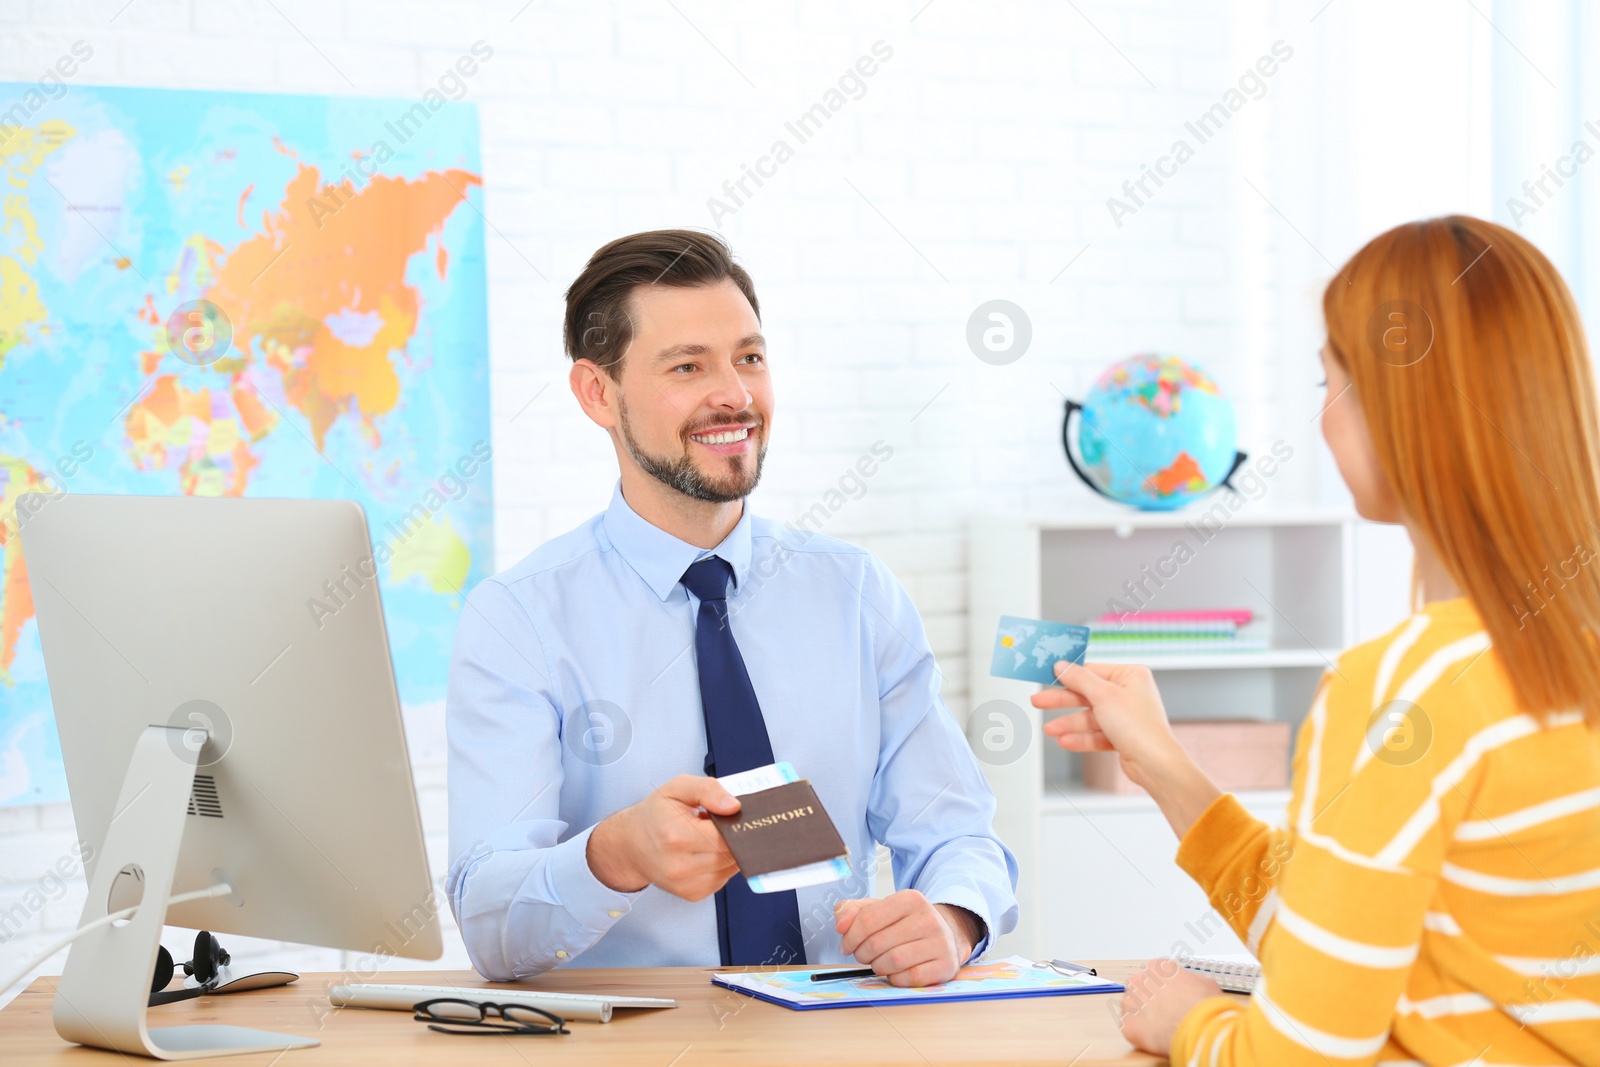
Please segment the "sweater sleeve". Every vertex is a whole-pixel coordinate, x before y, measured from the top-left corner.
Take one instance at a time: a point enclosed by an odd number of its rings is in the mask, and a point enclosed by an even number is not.
[[[1192,828],[1184,843],[1188,870],[1215,886],[1242,890],[1254,864],[1275,861],[1278,874],[1245,927],[1255,933],[1263,976],[1248,1003],[1217,997],[1198,1004],[1181,1022],[1170,1053],[1173,1063],[1326,1067],[1330,1063],[1371,1064],[1385,1047],[1411,967],[1418,955],[1425,916],[1436,889],[1449,828],[1459,818],[1466,779],[1473,775],[1474,749],[1465,735],[1437,736],[1428,753],[1414,762],[1358,756],[1365,740],[1370,688],[1343,681],[1324,685],[1302,734],[1288,829],[1276,838],[1224,797]]]
[[[1206,893],[1211,904],[1253,952],[1257,949],[1260,931],[1254,927],[1266,899],[1275,889],[1284,863],[1292,848],[1287,830],[1277,830],[1251,815],[1232,794],[1222,794],[1206,810],[1181,840],[1176,862]]]
[[[1252,952],[1258,954],[1262,926],[1270,917],[1283,865],[1294,849],[1289,828],[1276,828],[1252,816],[1232,794],[1224,794],[1212,803],[1181,839],[1175,862],[1204,890],[1211,904]],[[1303,736],[1295,749],[1291,811],[1301,802],[1301,793],[1306,784],[1305,762],[1308,747]],[[1316,702],[1321,706],[1333,677],[1330,671],[1320,682]]]

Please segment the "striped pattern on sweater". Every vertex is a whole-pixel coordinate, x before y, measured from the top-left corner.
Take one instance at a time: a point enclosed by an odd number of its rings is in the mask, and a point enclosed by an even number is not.
[[[1278,831],[1255,819],[1230,795],[1216,801],[1183,838],[1177,858],[1261,961],[1263,981],[1249,1001],[1213,997],[1187,1014],[1175,1038],[1172,1062],[1191,1066],[1403,1063],[1495,1065],[1600,1064],[1600,734],[1573,711],[1537,717],[1517,711],[1513,689],[1468,599],[1435,602],[1382,638],[1352,649],[1324,677],[1297,741],[1288,828]]]

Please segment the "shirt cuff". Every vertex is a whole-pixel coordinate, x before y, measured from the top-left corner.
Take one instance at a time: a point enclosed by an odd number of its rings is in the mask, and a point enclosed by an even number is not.
[[[587,846],[594,827],[589,828],[553,847],[550,863],[550,879],[559,903],[581,927],[601,933],[606,931],[631,910],[632,904],[645,889],[629,893],[611,889],[597,878],[588,864]]]
[[[1249,839],[1261,824],[1231,793],[1224,793],[1215,799],[1195,821],[1181,839],[1176,857],[1176,863],[1210,895],[1226,873],[1241,844]]]

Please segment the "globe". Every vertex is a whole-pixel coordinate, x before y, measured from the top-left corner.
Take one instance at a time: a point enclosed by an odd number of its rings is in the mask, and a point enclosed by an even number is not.
[[[1074,471],[1095,491],[1114,500],[1145,510],[1176,510],[1224,483],[1244,456],[1235,450],[1236,432],[1234,410],[1215,383],[1200,367],[1175,355],[1141,354],[1114,363],[1101,374],[1082,403],[1068,401],[1062,440]],[[1074,410],[1079,413],[1075,442],[1072,434]]]

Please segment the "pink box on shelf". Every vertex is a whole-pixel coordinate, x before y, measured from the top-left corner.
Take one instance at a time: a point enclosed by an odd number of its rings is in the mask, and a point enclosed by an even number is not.
[[[1229,720],[1190,721],[1172,722],[1172,730],[1179,743],[1209,777],[1223,790],[1280,789],[1288,786],[1290,727],[1287,723]],[[1136,794],[1144,791],[1124,775],[1119,756],[1114,752],[1083,753],[1083,779],[1088,788],[1120,794]]]

